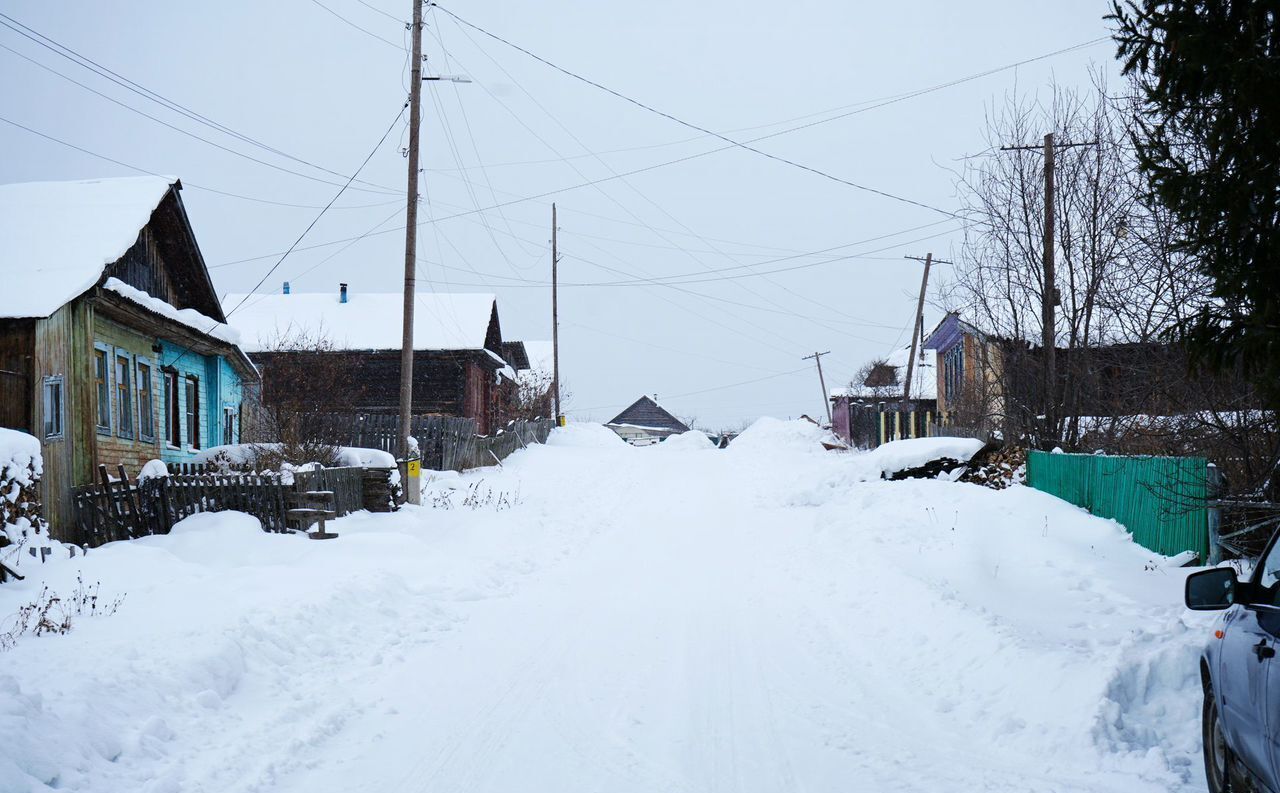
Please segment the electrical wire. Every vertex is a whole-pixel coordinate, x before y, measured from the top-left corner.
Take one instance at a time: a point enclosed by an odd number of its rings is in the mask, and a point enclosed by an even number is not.
[[[156,172],[106,156],[60,139],[4,117],[0,116],[0,121],[44,139],[101,160],[144,174],[155,176],[165,176]],[[235,193],[184,180],[184,186],[216,194],[252,202],[290,208],[321,209],[321,205],[290,203]],[[392,201],[367,204],[332,207],[339,210],[368,208],[386,206],[392,203],[402,202],[402,198]]]
[[[400,109],[393,121],[373,148],[348,180],[324,208],[316,216],[280,258],[230,311],[225,313],[229,316],[245,303],[249,296],[259,288],[279,267],[337,200],[373,157],[381,147],[400,120],[408,106],[407,101]]]
[[[311,0],[309,1],[352,28],[394,48],[398,51],[401,50],[401,46],[359,25],[343,16],[318,0]]]
[[[333,176],[345,179],[346,174],[317,164],[274,147],[189,108],[115,71],[5,14],[0,11],[0,26],[5,27],[60,57],[118,86],[191,120],[268,152]],[[392,188],[358,179],[356,184],[364,184],[388,192],[399,192]],[[53,72],[66,79],[71,80],[58,72]],[[327,182],[333,186],[339,183]]]

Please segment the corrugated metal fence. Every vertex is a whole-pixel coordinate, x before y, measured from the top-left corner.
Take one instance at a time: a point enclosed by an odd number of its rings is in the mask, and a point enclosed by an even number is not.
[[[1202,561],[1208,558],[1208,539],[1207,462],[1203,457],[1127,457],[1074,454],[1059,454],[1033,451],[1028,455],[1027,484],[1081,507],[1100,517],[1115,519],[1131,532],[1135,541],[1149,549],[1165,555],[1174,555],[1188,550],[1198,552]]]

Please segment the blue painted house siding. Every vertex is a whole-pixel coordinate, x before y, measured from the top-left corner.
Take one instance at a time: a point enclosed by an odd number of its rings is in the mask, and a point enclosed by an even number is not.
[[[162,351],[159,358],[162,371],[170,367],[177,372],[177,429],[182,444],[174,446],[173,411],[165,407],[162,420],[166,441],[162,445],[162,459],[167,462],[185,462],[204,449],[223,444],[229,438],[234,444],[240,441],[239,415],[243,391],[241,379],[225,357],[201,355],[174,343],[161,340]],[[190,406],[187,384],[194,381],[198,404],[197,418],[199,439],[193,443],[187,419]],[[164,381],[161,377],[157,397],[159,404],[165,405]]]

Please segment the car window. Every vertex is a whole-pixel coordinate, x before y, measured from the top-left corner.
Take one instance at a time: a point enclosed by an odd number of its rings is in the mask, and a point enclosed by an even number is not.
[[[1258,584],[1266,593],[1261,600],[1270,605],[1280,605],[1280,542],[1277,542],[1270,550],[1260,564],[1260,570],[1258,580]]]

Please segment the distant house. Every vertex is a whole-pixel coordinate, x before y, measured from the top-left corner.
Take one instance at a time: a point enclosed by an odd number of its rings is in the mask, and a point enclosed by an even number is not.
[[[930,424],[937,414],[936,355],[932,349],[919,349],[912,373],[912,386],[909,391],[909,399],[904,402],[903,385],[906,379],[911,349],[907,347],[896,351],[883,360],[871,362],[856,383],[830,391],[833,429],[835,434],[853,447],[870,448],[901,437],[927,436]]]
[[[224,304],[229,310],[239,305],[234,315],[246,347],[262,371],[264,399],[306,388],[308,400],[337,412],[395,413],[399,410],[403,299],[401,293],[365,293],[349,290],[344,283],[331,293],[285,293],[226,296]],[[417,293],[414,316],[414,355],[412,401],[413,413],[475,418],[480,434],[490,433],[504,425],[516,394],[517,369],[528,368],[528,357],[521,342],[503,340],[496,300],[492,294]],[[324,371],[324,383],[295,374],[304,370]]]
[[[992,429],[998,417],[1004,415],[1004,362],[1008,344],[985,333],[953,312],[949,312],[927,336],[923,345],[926,350],[933,350],[937,357],[936,380],[937,410],[944,423],[987,430]]]
[[[643,396],[604,425],[635,446],[655,443],[671,435],[687,432],[691,429],[647,396]]]
[[[526,418],[553,418],[554,408],[552,395],[553,375],[553,342],[541,340],[525,340],[523,345],[527,358],[527,368],[517,370],[517,374],[520,408]]]
[[[181,183],[175,178],[140,177],[83,181],[0,185],[0,426],[26,431],[41,439],[44,462],[42,497],[54,532],[69,530],[73,519],[72,488],[95,480],[97,465],[126,466],[133,473],[151,458],[180,463],[207,446],[238,442],[242,426],[243,393],[258,380],[257,372],[237,343],[238,335],[227,325],[180,196]]]

